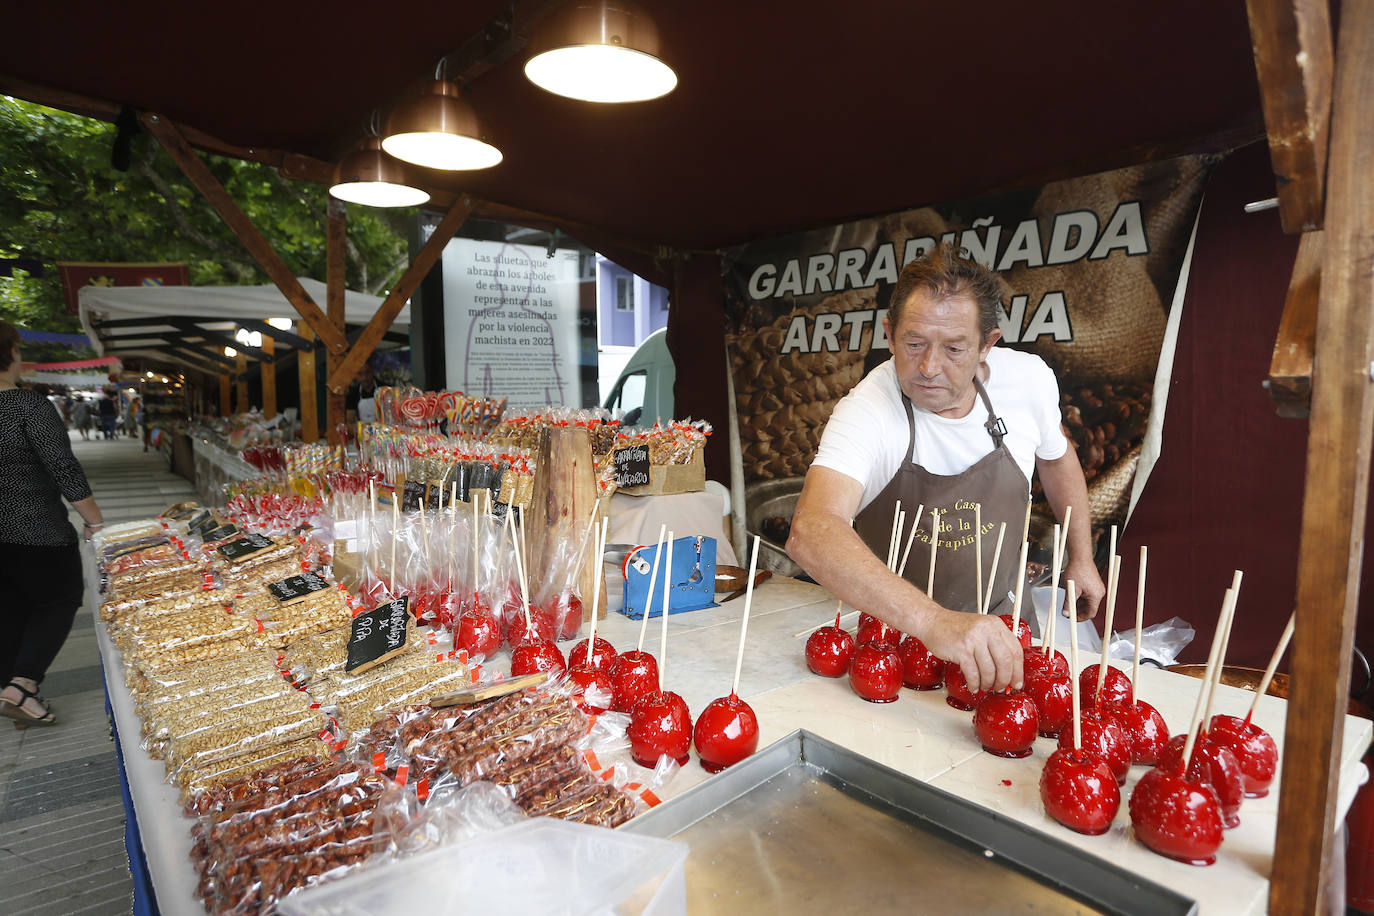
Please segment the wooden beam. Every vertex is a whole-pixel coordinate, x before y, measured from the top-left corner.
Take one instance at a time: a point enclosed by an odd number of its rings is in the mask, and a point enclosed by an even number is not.
[[[299,349],[305,346],[304,340],[295,333],[277,328],[265,321],[256,319],[236,318],[236,322],[239,326],[251,331],[257,331],[263,335],[264,339],[270,338],[276,341],[294,349]]]
[[[1370,377],[1374,339],[1374,107],[1367,103],[1374,95],[1374,3],[1362,2],[1342,6],[1333,100],[1327,201],[1296,597],[1297,624],[1293,643],[1276,840],[1269,901],[1270,912],[1288,914],[1326,912],[1323,895],[1331,873],[1341,742],[1350,676],[1354,624],[1357,612],[1374,424],[1374,387]]]
[[[262,365],[261,370],[262,406],[264,419],[269,420],[276,416],[277,412],[276,381],[276,367],[270,360]],[[263,340],[263,351],[269,355],[273,354],[274,344],[273,338],[265,336]]]
[[[229,373],[220,373],[219,377],[220,385],[220,413],[222,417],[227,417],[232,416],[231,389],[231,381]]]
[[[1274,348],[1266,386],[1280,416],[1291,418],[1307,418],[1310,412],[1311,380],[1320,289],[1323,233],[1319,230],[1303,234],[1301,238]]]
[[[181,333],[177,335],[168,334],[163,336],[197,337],[208,343],[214,343],[234,349],[241,354],[253,359],[270,362],[275,358],[273,353],[263,348],[255,347],[242,342],[228,332],[208,330],[200,327],[194,319],[168,317],[167,323],[179,328]]]
[[[148,113],[140,118],[144,124],[229,227],[290,303],[331,350],[341,352],[348,348],[343,335],[328,325],[325,315],[313,301],[295,276],[186,141],[185,137],[171,121],[158,114]]]
[[[342,335],[345,331],[346,248],[347,210],[344,202],[331,197],[328,204],[326,243],[326,296],[327,318]],[[345,421],[345,392],[327,386],[326,398],[327,437],[331,445],[339,445],[339,428]],[[332,379],[342,360],[342,354],[329,352],[326,359],[326,378]]]
[[[248,388],[248,363],[247,356],[240,351],[235,358],[236,362],[236,413],[246,413],[250,408]]]
[[[1304,232],[1322,228],[1324,204],[1333,73],[1333,54],[1328,0],[1247,0],[1252,46],[1276,184],[1282,225],[1286,232]]]
[[[302,441],[312,443],[319,438],[316,392],[316,381],[315,352],[313,348],[299,350],[297,363],[301,430]],[[314,336],[309,326],[300,327],[301,337],[310,342]]]
[[[343,393],[353,378],[371,354],[412,294],[440,256],[445,246],[473,209],[474,201],[469,197],[463,197],[454,203],[417,254],[414,260],[394,286],[347,355],[328,377],[327,387],[332,391]]]

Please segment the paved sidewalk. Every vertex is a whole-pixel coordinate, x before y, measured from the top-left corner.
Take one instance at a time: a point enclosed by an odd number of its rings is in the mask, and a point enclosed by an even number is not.
[[[92,616],[83,608],[77,615],[73,631],[41,687],[60,720],[56,727],[19,730],[0,720],[0,912],[7,914],[128,914],[132,908],[132,887],[124,841],[125,816],[121,801],[114,748],[104,706],[104,686]],[[153,516],[175,502],[195,498],[191,483],[168,472],[166,459],[158,452],[143,453],[140,441],[128,438],[84,441],[75,433],[72,442],[108,524]]]

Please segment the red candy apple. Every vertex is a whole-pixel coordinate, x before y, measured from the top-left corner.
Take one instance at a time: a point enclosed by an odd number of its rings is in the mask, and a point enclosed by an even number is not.
[[[1152,766],[1159,762],[1159,756],[1169,739],[1168,727],[1161,715],[1151,704],[1138,700],[1133,703],[1109,707],[1132,742],[1132,764]]]
[[[944,673],[944,685],[947,693],[946,700],[948,706],[965,711],[972,711],[985,694],[985,691],[974,692],[969,690],[966,679],[959,665],[947,662]]]
[[[847,674],[855,651],[855,641],[849,633],[835,625],[822,627],[811,634],[806,643],[805,654],[808,668],[813,672],[822,676],[839,678]]]
[[[914,690],[930,690],[937,689],[943,685],[945,668],[945,662],[929,651],[921,641],[914,636],[906,636],[900,644],[898,650],[903,672],[903,685]]]
[[[513,649],[530,642],[554,642],[555,630],[552,619],[541,613],[537,613],[532,610],[527,624],[523,611],[511,619],[507,632],[507,642]]]
[[[1148,847],[1161,855],[1195,865],[1214,864],[1216,851],[1221,845],[1223,833],[1221,807],[1215,791],[1207,783],[1180,775],[1177,769],[1160,765],[1148,771],[1135,786],[1129,801],[1129,810],[1135,835]]]
[[[551,641],[521,643],[512,653],[511,672],[513,676],[520,676],[541,671],[560,673],[566,670],[566,662],[559,648]]]
[[[1023,692],[1014,691],[985,694],[978,704],[973,719],[974,731],[984,751],[999,757],[1018,758],[1029,756],[1037,736],[1038,712],[1034,701]]]
[[[1100,711],[1084,710],[1080,715],[1081,747],[1101,758],[1107,764],[1119,784],[1124,783],[1131,765],[1131,746],[1129,737],[1110,711],[1105,709]],[[1059,733],[1058,745],[1062,750],[1073,746],[1073,728],[1070,720]]]
[[[1211,721],[1207,734],[1217,743],[1231,750],[1236,758],[1242,773],[1245,795],[1249,797],[1262,797],[1267,794],[1276,772],[1278,760],[1278,751],[1275,741],[1269,733],[1249,721],[1226,715],[1215,715]]]
[[[1223,825],[1227,830],[1238,826],[1240,822],[1238,814],[1244,797],[1244,778],[1235,755],[1226,747],[1214,741],[1208,733],[1199,730],[1186,774],[1189,779],[1203,781],[1212,787],[1220,803]],[[1159,766],[1175,771],[1182,771],[1182,753],[1186,740],[1186,734],[1178,734],[1169,739],[1159,757]]]
[[[1085,751],[1069,749],[1057,749],[1046,761],[1040,780],[1040,795],[1047,814],[1060,823],[1080,833],[1096,835],[1106,832],[1120,807],[1120,791],[1112,772],[1105,762],[1095,755]]]
[[[638,701],[644,697],[654,693],[658,690],[658,667],[655,659],[650,653],[638,650],[630,650],[619,655],[616,659],[610,675],[614,692],[614,710],[620,712],[630,712]]]
[[[588,661],[589,639],[585,639],[577,643],[569,653],[568,662],[570,667],[587,666],[595,668],[609,675],[612,670],[618,655],[610,642],[598,636],[595,641],[595,647],[591,657]]]
[[[469,612],[460,616],[455,634],[455,649],[465,649],[471,657],[479,654],[489,659],[502,647],[503,639],[498,621],[487,613]]]
[[[578,707],[588,714],[600,714],[613,706],[614,692],[610,676],[599,669],[583,666],[570,668],[568,675],[575,685],[574,696]]]
[[[577,594],[561,593],[547,599],[540,611],[554,622],[557,640],[563,640],[576,638],[583,621],[583,605]]]
[[[693,723],[686,703],[678,694],[670,691],[653,693],[641,699],[633,708],[627,733],[631,744],[632,756],[636,763],[649,768],[655,767],[660,757],[666,754],[680,765],[687,763],[692,740]]]
[[[1029,650],[1031,647],[1032,633],[1028,623],[1023,619],[1016,621],[1014,633],[1017,638],[1020,642],[1023,650]],[[998,615],[1006,625],[1010,631],[1013,629],[1013,614]]]
[[[897,699],[902,683],[902,666],[896,651],[878,643],[868,643],[859,647],[850,666],[849,675],[851,686],[860,697],[870,702],[887,703]]]
[[[1047,657],[1039,647],[1035,647],[1025,652],[1023,659],[1024,675],[1027,680],[1043,673],[1068,676],[1069,672],[1069,665],[1062,653],[1055,651]]]
[[[1049,675],[1043,673],[1036,677],[1026,679],[1025,691],[1035,703],[1038,713],[1038,734],[1043,737],[1054,738],[1059,736],[1065,728],[1071,727],[1072,717],[1072,684],[1067,675]]]
[[[1122,671],[1108,664],[1106,671],[1101,704],[1097,700],[1097,681],[1099,674],[1099,666],[1093,665],[1085,668],[1080,672],[1079,679],[1081,702],[1083,709],[1093,708],[1099,705],[1123,705],[1131,702],[1133,691],[1129,676]]]
[[[867,621],[863,621],[858,628],[855,639],[857,645],[863,645],[869,643],[879,643],[886,648],[897,649],[903,636],[900,632],[888,626],[880,620],[870,617]]]
[[[704,769],[713,773],[732,765],[749,756],[757,749],[759,738],[757,717],[749,705],[733,693],[728,697],[719,698],[708,704],[696,721],[693,736],[699,759]]]

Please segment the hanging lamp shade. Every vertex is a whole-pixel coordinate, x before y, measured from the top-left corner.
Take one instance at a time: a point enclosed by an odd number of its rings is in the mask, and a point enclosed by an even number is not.
[[[397,105],[387,118],[385,136],[381,143],[383,150],[400,160],[425,167],[444,170],[471,170],[489,168],[502,161],[502,152],[485,140],[475,111],[462,96],[458,86],[449,81],[435,80],[419,95]]]
[[[421,205],[429,200],[429,193],[407,184],[403,166],[384,152],[378,137],[365,138],[359,149],[345,156],[335,167],[334,183],[329,190],[331,195],[346,202],[375,207],[411,207]]]
[[[587,101],[616,103],[648,100],[668,94],[677,84],[676,72],[659,58],[659,33],[654,23],[638,6],[621,0],[572,0],[551,12],[536,28],[531,44],[533,55],[525,65],[526,76],[537,85],[556,94]]]

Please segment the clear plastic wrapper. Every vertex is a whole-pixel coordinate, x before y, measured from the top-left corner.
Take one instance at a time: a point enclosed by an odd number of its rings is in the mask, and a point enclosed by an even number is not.
[[[155,755],[166,742],[194,732],[203,727],[213,727],[232,717],[259,721],[279,710],[290,711],[300,705],[292,694],[298,692],[281,678],[260,680],[205,694],[180,702],[163,706],[152,713],[143,722],[143,749]]]
[[[329,732],[329,718],[317,709],[312,709],[308,699],[301,695],[304,705],[285,715],[275,717],[269,722],[231,720],[200,728],[186,735],[170,739],[166,746],[166,760],[174,779],[177,770],[186,765],[198,768],[239,755],[254,747],[283,743]]]
[[[295,762],[323,762],[329,759],[332,752],[330,746],[316,736],[288,743],[255,748],[234,757],[206,765],[202,768],[185,767],[178,772],[176,781],[182,790],[180,800],[183,805],[193,806],[196,799],[203,797],[210,798],[209,793],[221,786],[279,764]]]

